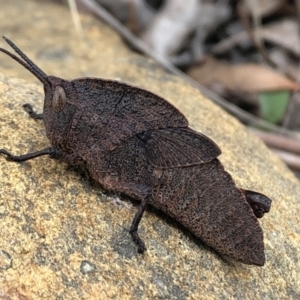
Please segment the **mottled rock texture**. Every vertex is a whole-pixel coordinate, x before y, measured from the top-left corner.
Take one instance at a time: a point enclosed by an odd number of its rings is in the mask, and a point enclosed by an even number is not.
[[[0,298],[9,299],[181,299],[294,299],[300,299],[300,216],[300,185],[288,169],[236,120],[206,99],[196,90],[163,71],[157,64],[128,50],[119,37],[105,25],[87,16],[82,16],[85,40],[78,40],[68,9],[41,1],[0,0],[0,34],[9,37],[38,65],[47,73],[67,79],[90,76],[119,79],[152,91],[164,97],[177,106],[189,119],[191,127],[209,136],[219,145],[223,153],[220,158],[227,171],[231,173],[239,187],[255,190],[268,195],[273,201],[271,212],[260,221],[265,237],[266,263],[264,267],[249,266],[222,259],[170,219],[161,214],[149,209],[142,220],[140,232],[149,249],[144,255],[138,255],[128,232],[132,219],[136,211],[136,205],[125,199],[120,200],[116,195],[103,195],[101,188],[65,165],[44,157],[20,164],[6,162],[4,158],[0,158]],[[21,154],[47,147],[48,143],[42,123],[30,119],[22,109],[21,105],[28,101],[41,111],[43,95],[42,87],[30,73],[1,52],[0,60],[0,99],[0,146],[16,154]],[[2,41],[0,47],[8,47]]]

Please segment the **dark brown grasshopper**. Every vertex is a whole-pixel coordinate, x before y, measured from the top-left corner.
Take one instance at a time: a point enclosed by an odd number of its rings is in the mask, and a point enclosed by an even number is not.
[[[43,83],[45,94],[43,114],[37,114],[29,103],[23,106],[31,118],[43,120],[51,147],[16,157],[2,148],[0,152],[10,161],[21,162],[44,155],[84,169],[105,188],[126,194],[141,202],[130,229],[131,234],[139,252],[144,252],[146,248],[137,231],[139,223],[148,203],[168,214],[186,227],[196,236],[219,253],[247,264],[264,265],[265,260],[263,238],[263,233],[257,219],[270,210],[271,200],[262,194],[237,188],[232,178],[225,170],[217,158],[221,152],[219,148],[212,140],[188,127],[188,122],[184,115],[164,99],[148,91],[116,81],[93,78],[82,78],[69,81],[53,76],[48,76],[40,69],[14,44],[4,36],[5,41],[19,54],[20,58],[4,49],[0,50],[18,62],[27,69]]]

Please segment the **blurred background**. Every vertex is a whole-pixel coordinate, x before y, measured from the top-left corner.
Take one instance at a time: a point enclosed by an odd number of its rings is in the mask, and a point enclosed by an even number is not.
[[[202,93],[236,117],[265,142],[273,151],[277,153],[297,175],[300,170],[300,99],[299,95],[300,81],[299,57],[300,53],[300,0],[289,1],[284,0],[153,0],[44,0],[38,2],[53,2],[59,5],[68,6],[78,36],[84,39],[84,32],[81,27],[79,12],[92,15],[107,23],[116,30],[130,48],[140,53],[155,59],[166,69],[199,89]]]

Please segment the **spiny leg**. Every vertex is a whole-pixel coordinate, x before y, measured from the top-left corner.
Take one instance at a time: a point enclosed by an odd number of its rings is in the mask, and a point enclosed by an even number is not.
[[[150,196],[147,196],[146,198],[142,200],[141,204],[139,205],[137,213],[136,213],[131,225],[130,229],[130,233],[132,237],[133,240],[138,247],[138,251],[139,253],[143,253],[146,249],[146,247],[143,241],[139,236],[137,230],[138,232],[138,227],[148,203],[149,203]]]
[[[23,105],[24,110],[28,113],[31,118],[38,120],[43,119],[43,114],[40,114],[34,111],[32,105],[27,103]]]
[[[0,149],[0,154],[6,155],[6,160],[10,161],[19,162],[23,162],[28,160],[33,159],[37,157],[45,155],[49,155],[50,158],[54,158],[55,159],[59,158],[60,154],[60,152],[56,149],[49,147],[48,148],[42,149],[42,150],[30,153],[24,155],[16,156],[8,152],[8,151],[4,149]]]

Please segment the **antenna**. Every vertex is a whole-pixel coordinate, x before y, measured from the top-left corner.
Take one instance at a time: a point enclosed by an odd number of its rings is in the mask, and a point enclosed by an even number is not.
[[[12,58],[28,70],[36,77],[45,85],[47,84],[51,84],[49,80],[47,75],[35,64],[11,41],[7,38],[3,36],[3,39],[14,49],[16,53],[20,55],[21,59],[15,55],[6,50],[7,49],[0,48],[0,51],[6,54]]]

